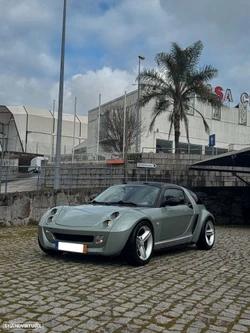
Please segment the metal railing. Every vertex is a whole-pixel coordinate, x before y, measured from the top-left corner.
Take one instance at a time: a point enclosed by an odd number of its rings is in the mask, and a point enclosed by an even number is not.
[[[106,188],[112,185],[124,183],[125,179],[127,182],[142,181],[148,181],[174,183],[185,186],[204,186],[209,183],[209,186],[230,186],[235,186],[243,184],[237,184],[237,180],[229,169],[228,173],[218,175],[218,173],[212,172],[201,173],[197,171],[191,171],[191,178],[186,171],[178,171],[175,166],[170,170],[166,170],[166,167],[160,166],[155,169],[145,168],[138,168],[134,165],[130,165],[125,173],[124,165],[117,166],[107,165],[105,167],[89,166],[84,167],[72,166],[62,166],[60,168],[60,189],[92,188]],[[6,193],[28,191],[34,191],[44,189],[53,189],[55,177],[55,166],[46,166],[38,167],[37,173],[28,173],[28,166],[21,167],[4,165],[0,167],[0,176],[1,193]],[[247,177],[249,181],[250,176]]]
[[[183,154],[204,155],[219,155],[228,152],[229,149],[216,147],[211,147],[199,145],[193,145],[185,144],[187,145],[182,144],[179,148],[174,150],[173,148],[169,147],[163,147],[159,148],[153,147],[143,147],[142,150],[143,153],[162,153],[169,154],[178,153]],[[198,147],[193,147],[193,146],[197,146]]]

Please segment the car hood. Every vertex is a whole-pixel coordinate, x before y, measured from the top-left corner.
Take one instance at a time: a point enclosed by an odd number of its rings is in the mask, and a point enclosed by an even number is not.
[[[111,219],[111,215],[116,212],[120,213],[119,214],[118,218],[125,212],[134,208],[129,207],[111,206],[98,205],[86,205],[82,206],[64,206],[59,215],[55,221],[56,225],[64,226],[79,227],[90,227],[97,226],[106,220]]]

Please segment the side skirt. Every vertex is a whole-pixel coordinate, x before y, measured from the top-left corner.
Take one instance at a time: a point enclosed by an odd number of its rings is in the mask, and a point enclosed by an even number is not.
[[[192,236],[188,236],[184,237],[176,239],[171,239],[166,241],[156,242],[154,246],[155,251],[156,250],[159,250],[164,248],[173,247],[186,244],[190,244],[192,240]]]

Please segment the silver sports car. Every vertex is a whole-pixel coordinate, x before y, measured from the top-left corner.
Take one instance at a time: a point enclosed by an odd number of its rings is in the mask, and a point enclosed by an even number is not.
[[[154,250],[182,245],[195,244],[199,249],[208,250],[213,247],[215,240],[214,216],[208,211],[198,197],[188,189],[172,184],[148,182],[150,183],[136,182],[132,183],[113,186],[107,189],[92,200],[90,204],[79,206],[59,206],[51,209],[44,214],[39,224],[38,237],[39,246],[45,253],[50,254],[69,252],[74,252],[89,255],[96,255],[111,256],[123,254],[128,262],[133,265],[144,265],[148,263]]]

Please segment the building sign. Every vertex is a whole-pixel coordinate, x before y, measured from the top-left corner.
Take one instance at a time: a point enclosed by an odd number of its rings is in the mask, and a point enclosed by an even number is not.
[[[220,99],[224,99],[226,101],[233,102],[233,99],[231,89],[226,89],[226,91],[224,95],[224,91],[222,87],[221,86],[217,86],[216,88],[215,86],[215,92]]]
[[[243,125],[247,125],[247,104],[245,103],[240,103],[239,106],[239,124]]]
[[[241,94],[240,98],[240,102],[243,104],[249,104],[250,106],[250,94],[249,94],[245,92]]]
[[[232,94],[231,89],[227,88],[225,91],[222,86],[216,86],[214,89],[214,91],[218,97],[222,100],[229,102],[233,102],[233,98]],[[240,96],[240,103],[245,104],[249,104],[250,106],[250,94],[243,92]],[[213,90],[211,85],[208,85],[208,87],[212,90]]]

